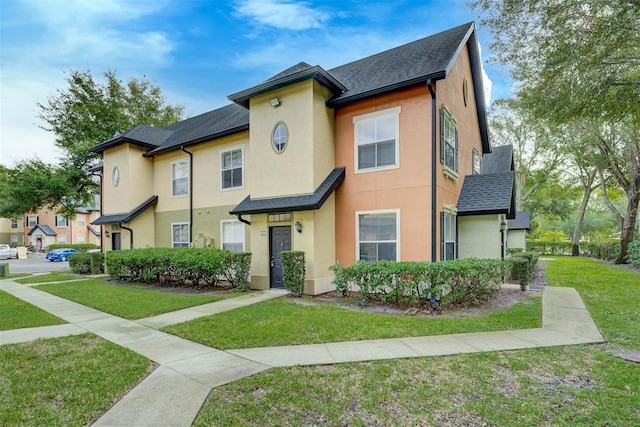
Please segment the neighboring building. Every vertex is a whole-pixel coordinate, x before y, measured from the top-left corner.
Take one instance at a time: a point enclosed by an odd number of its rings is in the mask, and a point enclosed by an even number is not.
[[[100,216],[99,203],[99,199],[97,196],[95,206],[83,207],[78,210],[74,219],[70,220],[62,216],[47,208],[42,208],[37,212],[24,215],[24,239],[25,245],[36,247],[46,248],[52,244],[73,244],[88,243],[100,245],[101,234],[100,227],[92,226],[91,222],[95,220]]]
[[[8,244],[13,247],[22,246],[24,245],[24,227],[22,218],[0,218],[0,244]]]
[[[526,236],[531,227],[531,219],[530,212],[526,211],[518,211],[516,214],[516,218],[508,221],[508,235],[507,239],[508,243],[507,248],[521,248],[526,250]]]
[[[252,252],[252,287],[261,289],[282,286],[279,252],[290,249],[305,251],[307,263],[305,293],[318,294],[332,290],[330,266],[337,262],[348,265],[359,259],[432,260],[454,259],[464,252],[459,245],[460,195],[464,185],[479,193],[496,195],[494,207],[488,199],[480,212],[464,211],[478,220],[463,232],[469,235],[485,232],[479,218],[513,217],[513,170],[486,177],[481,161],[493,163],[488,135],[481,64],[475,26],[473,22],[330,70],[300,63],[255,86],[228,96],[232,104],[160,129],[142,124],[90,149],[103,155],[102,216],[92,224],[104,226],[104,249],[197,246]],[[495,257],[495,247],[483,252]]]

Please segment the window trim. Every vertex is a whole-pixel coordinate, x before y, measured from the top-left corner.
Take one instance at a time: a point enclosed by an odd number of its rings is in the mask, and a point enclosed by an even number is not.
[[[171,223],[170,234],[171,232],[171,246],[172,248],[181,247],[189,247],[190,243],[188,240],[189,238],[189,223],[187,222],[174,222],[176,223]],[[186,234],[187,234],[186,238],[187,238],[186,246],[175,246],[174,235],[174,226],[179,226],[185,225],[187,226],[187,230]],[[180,244],[185,243],[183,242],[179,242]]]
[[[400,152],[399,148],[400,144],[400,135],[399,135],[401,107],[398,106],[353,117],[354,147],[354,174],[365,173],[396,169],[400,167]],[[394,116],[395,120],[395,160],[394,164],[379,166],[368,168],[359,168],[359,164],[358,123],[364,121],[381,118],[385,116]]]
[[[457,209],[451,206],[445,205],[442,210],[440,216],[440,238],[441,246],[440,261],[448,261],[450,260],[445,258],[446,250],[446,243],[453,243],[454,247],[454,256],[453,260],[458,259],[458,232],[457,213]],[[454,233],[453,240],[445,240],[446,231],[445,220],[446,216],[451,216],[453,221],[454,229]]]
[[[85,227],[86,225],[86,223],[84,215],[78,215],[76,219],[76,225],[79,227]],[[80,224],[80,220],[82,219],[82,224]]]
[[[278,121],[274,126],[271,133],[271,146],[274,152],[279,155],[285,153],[283,152],[287,149],[290,137],[290,133],[287,124],[282,121]],[[281,125],[284,129],[285,135],[285,140],[284,144],[280,150],[277,149],[275,142],[276,131]]]
[[[443,166],[443,171],[445,175],[455,181],[457,181],[459,174],[459,154],[458,131],[458,123],[453,114],[453,112],[444,105],[442,105],[440,111],[440,161]],[[453,139],[454,138],[452,149],[454,150],[454,163],[453,167],[446,164],[446,146],[451,146],[446,140],[445,136],[446,126],[446,122],[450,120],[453,122],[455,126]]]
[[[383,209],[381,210],[375,210],[355,211],[355,246],[356,256],[355,260],[358,261],[360,260],[360,243],[359,216],[364,215],[394,213],[396,217],[396,261],[401,261],[401,220],[400,209]]]
[[[10,221],[10,229],[17,229],[18,227],[18,222],[16,218],[11,218]]]
[[[19,237],[16,235],[11,235],[10,238],[10,242],[12,246],[18,246],[19,242]],[[14,242],[15,239],[15,244]]]
[[[55,215],[55,227],[58,228],[68,228],[69,224],[69,220],[63,216],[61,215]],[[59,225],[59,218],[60,218],[64,219],[65,225]]]
[[[220,162],[220,191],[224,192],[229,191],[240,190],[245,188],[245,145],[239,145],[219,150],[221,151],[219,152]],[[240,167],[241,169],[241,178],[242,184],[239,186],[224,187],[223,171],[227,170],[231,170],[236,168],[223,169],[223,154],[230,152],[236,151],[240,150],[242,158],[242,163]]]
[[[189,173],[190,173],[189,168],[189,160],[185,158],[177,160],[171,162],[171,169],[170,173],[171,177],[171,197],[174,198],[188,197],[190,189],[189,188],[189,180],[190,178]],[[180,163],[185,163],[187,172],[186,176],[187,184],[186,189],[186,193],[182,194],[177,194],[179,195],[174,194],[174,182],[176,178],[174,178],[174,165],[175,165]],[[179,179],[185,179],[183,178],[177,178]]]
[[[229,219],[225,220],[220,220],[220,248],[224,250],[224,243],[239,243],[237,242],[224,242],[224,224],[232,223],[236,223],[241,225],[242,233],[242,248],[241,252],[245,252],[246,248],[246,233],[244,225],[241,221]]]
[[[38,215],[28,215],[27,218],[27,226],[30,227],[34,227],[39,224],[39,219]],[[34,218],[35,220],[35,224],[33,225],[31,225],[31,218]]]

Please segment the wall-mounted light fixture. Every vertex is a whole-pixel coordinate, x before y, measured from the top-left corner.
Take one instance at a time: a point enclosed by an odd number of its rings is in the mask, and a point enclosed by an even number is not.
[[[104,232],[106,238],[109,238],[110,236],[110,234],[108,230],[105,230],[105,234]]]
[[[296,221],[294,225],[295,229],[298,233],[301,233],[302,231],[302,225],[300,221]]]
[[[503,232],[506,230],[506,224],[504,220],[500,223],[500,231]]]
[[[274,108],[278,107],[281,103],[278,97],[269,100],[270,105]]]

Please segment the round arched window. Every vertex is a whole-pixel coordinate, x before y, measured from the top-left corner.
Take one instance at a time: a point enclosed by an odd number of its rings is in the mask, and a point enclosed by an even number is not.
[[[288,132],[287,128],[285,124],[280,121],[274,128],[272,139],[272,145],[274,150],[278,153],[282,153],[286,147],[288,140]]]

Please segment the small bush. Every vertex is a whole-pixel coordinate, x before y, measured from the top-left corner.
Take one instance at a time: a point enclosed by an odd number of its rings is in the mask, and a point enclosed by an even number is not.
[[[223,263],[225,270],[225,276],[232,285],[232,287],[236,288],[241,291],[246,291],[250,289],[250,279],[251,253],[241,252],[228,252]]]
[[[74,273],[87,274],[91,272],[91,254],[86,252],[80,252],[75,254],[69,258],[69,266]]]
[[[509,255],[516,253],[523,252],[524,250],[524,248],[507,248],[506,253]]]
[[[296,296],[301,296],[304,291],[304,286],[306,273],[305,266],[305,253],[302,251],[284,251],[280,253],[281,259],[282,257],[283,279],[284,287]]]
[[[633,241],[628,245],[627,256],[626,261],[636,267],[640,267],[640,241]]]

